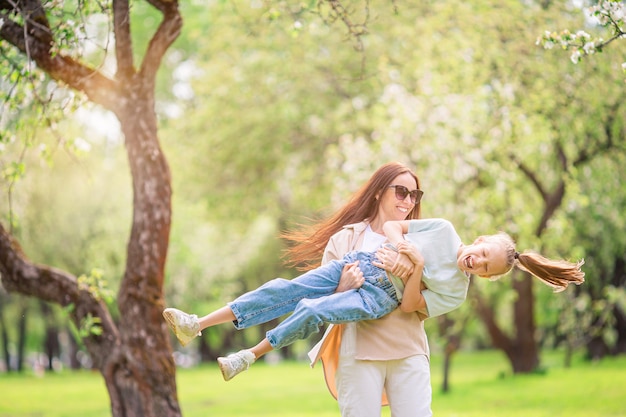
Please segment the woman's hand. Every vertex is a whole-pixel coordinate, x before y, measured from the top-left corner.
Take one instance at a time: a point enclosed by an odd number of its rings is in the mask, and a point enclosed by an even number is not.
[[[358,266],[359,261],[354,261],[356,262],[346,264],[343,268],[339,283],[337,287],[335,292],[344,292],[353,289],[358,289],[363,285],[364,281],[363,273]]]

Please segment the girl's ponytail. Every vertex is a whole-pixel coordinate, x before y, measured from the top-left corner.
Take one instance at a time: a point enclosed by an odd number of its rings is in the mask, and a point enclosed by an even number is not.
[[[539,254],[531,252],[522,252],[524,253],[515,252],[516,265],[521,269],[531,274],[539,279],[549,286],[554,288],[554,292],[560,292],[565,290],[570,283],[578,285],[582,284],[585,280],[583,271],[581,271],[581,267],[584,263],[584,258],[575,264],[564,260],[554,260],[548,259]]]

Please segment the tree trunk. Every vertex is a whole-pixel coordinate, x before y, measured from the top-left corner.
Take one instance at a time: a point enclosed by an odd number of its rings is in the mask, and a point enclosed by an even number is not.
[[[47,360],[47,370],[52,372],[53,366],[54,358],[59,356],[60,352],[59,336],[59,332],[57,324],[50,307],[46,302],[40,302],[40,307],[45,325],[45,334],[43,350],[46,354]]]
[[[9,349],[8,332],[6,327],[6,323],[4,319],[3,310],[4,304],[8,298],[3,295],[3,293],[0,293],[0,339],[2,350],[2,354],[4,359],[6,371],[9,372],[11,371],[11,358]]]
[[[622,309],[616,306],[613,309],[615,320],[615,327],[617,334],[617,340],[614,353],[617,355],[626,353],[626,315]]]
[[[454,331],[454,321],[450,319],[447,315],[445,315],[438,318],[439,335],[446,340],[444,351],[443,376],[442,389],[444,393],[449,392],[450,388],[450,377],[449,379],[453,355],[457,352],[460,347],[463,330],[467,321],[467,317],[462,319],[463,324],[459,328],[457,332]]]
[[[613,353],[617,355],[626,353],[626,312],[621,308],[617,306],[613,306],[613,313],[615,320],[615,327],[617,335],[617,340]],[[626,256],[615,260],[615,266],[613,276],[611,282],[612,285],[617,288],[621,288],[626,286]]]
[[[120,119],[132,174],[134,199],[132,228],[127,250],[128,254],[125,274],[118,293],[118,306],[120,313],[119,334],[121,343],[116,354],[101,367],[111,398],[113,416],[173,416],[180,415],[176,391],[175,370],[168,330],[161,314],[165,306],[162,290],[164,281],[164,271],[169,238],[171,215],[171,184],[169,168],[157,140],[157,126],[151,96],[146,93],[145,85],[135,83],[128,86],[139,100],[129,102]]]
[[[494,347],[503,351],[509,360],[514,373],[528,373],[536,370],[539,363],[539,351],[534,336],[535,330],[533,308],[532,285],[532,278],[527,274],[520,271],[513,271],[513,285],[519,295],[513,307],[514,313],[514,336],[511,337],[504,333],[495,320],[496,314],[493,308],[476,290],[468,292],[474,301],[474,306],[479,316],[487,328]]]
[[[537,342],[535,339],[536,328],[534,318],[534,309],[533,278],[529,274],[518,271],[514,271],[513,276],[513,288],[517,291],[518,295],[513,307],[514,313],[514,318],[515,340],[509,351],[505,350],[506,355],[510,358],[514,373],[528,373],[536,370],[539,364],[539,351]]]
[[[27,337],[26,333],[27,324],[28,308],[26,300],[24,300],[21,307],[21,311],[18,318],[18,332],[17,355],[16,371],[22,372],[23,370],[25,355],[26,337]]]

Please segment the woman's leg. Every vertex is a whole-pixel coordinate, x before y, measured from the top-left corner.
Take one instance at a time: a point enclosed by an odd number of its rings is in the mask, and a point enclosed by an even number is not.
[[[432,399],[432,390],[430,378],[430,367],[429,358],[425,355],[416,355],[403,359],[386,361],[387,367],[385,387],[391,410],[391,415],[395,417],[432,417],[431,405]]]
[[[336,384],[338,397],[337,396],[338,403],[342,417],[381,417],[382,397],[386,369],[384,361],[372,361],[356,360],[353,355],[345,355],[340,357],[335,380]]]

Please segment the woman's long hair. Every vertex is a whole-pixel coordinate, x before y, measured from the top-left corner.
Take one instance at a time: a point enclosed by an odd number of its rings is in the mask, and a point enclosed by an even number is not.
[[[316,223],[309,225],[300,225],[295,229],[281,233],[281,236],[293,244],[285,251],[286,264],[304,270],[319,266],[325,247],[331,237],[346,225],[363,221],[370,221],[378,215],[380,204],[379,198],[397,176],[407,173],[412,175],[416,182],[418,190],[420,186],[418,177],[406,166],[397,162],[391,162],[381,166],[362,187],[352,195],[348,202],[332,215]],[[405,218],[409,219],[417,219],[420,215],[421,203],[417,203]]]

